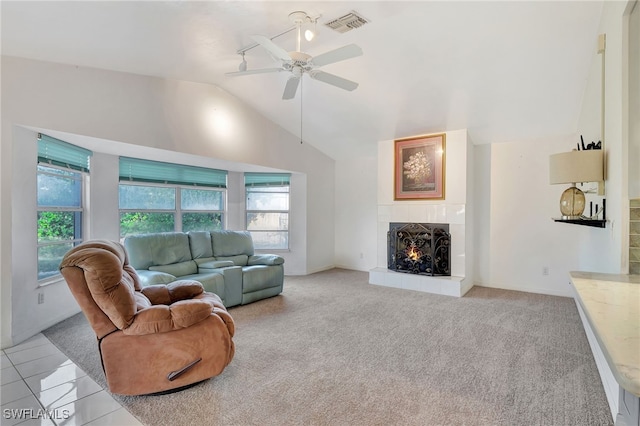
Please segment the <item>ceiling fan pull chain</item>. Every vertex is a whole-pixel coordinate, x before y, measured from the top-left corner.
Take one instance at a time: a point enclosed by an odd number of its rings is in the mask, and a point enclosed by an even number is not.
[[[300,82],[300,132],[300,144],[304,143],[303,142],[302,134],[303,128],[302,129],[303,123],[303,80],[301,75]]]

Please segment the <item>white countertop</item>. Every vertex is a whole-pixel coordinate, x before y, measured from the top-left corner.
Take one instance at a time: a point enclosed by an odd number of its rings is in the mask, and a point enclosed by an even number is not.
[[[577,293],[577,299],[584,311],[615,378],[622,387],[636,396],[640,396],[640,276],[634,275],[606,274],[585,272],[571,272],[570,276]]]

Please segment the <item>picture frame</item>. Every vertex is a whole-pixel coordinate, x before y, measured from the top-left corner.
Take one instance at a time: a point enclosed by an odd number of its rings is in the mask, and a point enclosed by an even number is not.
[[[445,196],[445,133],[398,139],[394,141],[394,200],[443,200]]]

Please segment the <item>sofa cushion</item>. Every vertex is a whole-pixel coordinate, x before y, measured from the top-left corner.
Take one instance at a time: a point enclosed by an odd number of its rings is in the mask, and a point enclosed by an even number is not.
[[[179,277],[191,274],[197,273],[198,267],[195,261],[190,260],[190,261],[183,262],[172,264],[166,265],[162,265],[150,266],[148,269],[151,271],[157,271],[162,272],[173,275]]]
[[[236,266],[246,266],[248,261],[248,256],[246,255],[238,255],[234,256],[218,257],[216,259],[219,261],[231,261]]]
[[[197,264],[200,269],[214,269],[226,267],[235,266],[233,262],[234,261],[226,260],[216,260],[212,258],[208,259],[210,260],[200,262],[196,261]]]
[[[213,253],[211,241],[211,234],[207,231],[189,231],[188,234],[191,253],[193,259],[208,258],[213,257]]]
[[[263,254],[259,255],[250,256],[247,263],[249,266],[254,265],[279,265],[284,263],[284,259],[280,256],[271,254]]]
[[[243,255],[250,256],[254,254],[254,248],[252,238],[248,231],[235,231],[217,230],[215,231],[211,231],[211,235],[213,254],[216,258],[223,257],[228,257],[238,255]]]
[[[157,265],[164,265],[184,262],[192,259],[189,244],[189,239],[187,234],[179,232],[169,232],[167,233],[145,234],[133,235],[126,238],[124,244],[129,256],[129,261],[132,266],[137,269],[149,269],[150,266]]]

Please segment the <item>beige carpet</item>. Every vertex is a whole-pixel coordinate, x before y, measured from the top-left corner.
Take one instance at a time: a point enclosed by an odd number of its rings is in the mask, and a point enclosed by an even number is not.
[[[236,357],[221,375],[182,392],[162,396],[116,397],[134,415],[147,425],[534,425],[613,425],[599,376],[573,299],[477,287],[461,299],[369,285],[367,273],[337,269],[304,277],[286,277],[283,295],[229,310],[236,323]],[[104,384],[95,338],[81,313],[46,330],[44,334],[100,384]]]

